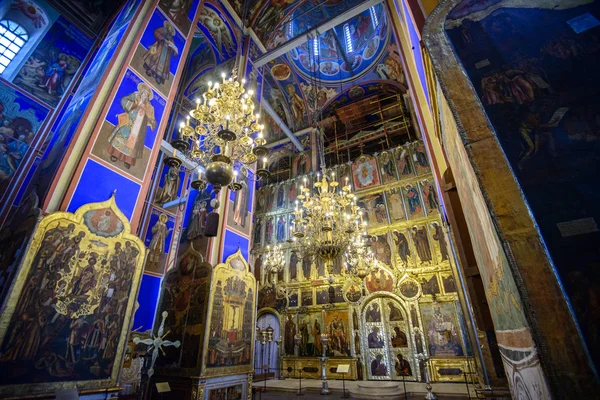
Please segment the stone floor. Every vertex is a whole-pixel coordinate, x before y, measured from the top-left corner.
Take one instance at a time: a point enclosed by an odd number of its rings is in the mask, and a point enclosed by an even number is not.
[[[256,393],[254,400],[271,400],[287,398],[288,399],[296,398],[299,400],[323,400],[326,398],[330,400],[342,399],[342,381],[332,380],[328,382],[332,394],[326,397],[320,395],[321,380],[302,380],[302,392],[303,396],[297,396],[299,385],[298,379],[272,380],[266,381],[266,391],[263,393]],[[469,384],[469,395],[465,384],[459,384],[445,383],[443,384],[432,384],[433,392],[439,400],[457,400],[478,399],[473,386]],[[424,383],[406,382],[406,398],[402,382],[398,382],[400,390],[397,399],[423,399],[427,391]],[[358,390],[356,381],[345,381],[347,395]],[[369,382],[373,387],[373,391],[368,397],[377,398],[377,384],[380,382]],[[254,387],[263,389],[265,386],[265,381],[261,382],[254,382]]]

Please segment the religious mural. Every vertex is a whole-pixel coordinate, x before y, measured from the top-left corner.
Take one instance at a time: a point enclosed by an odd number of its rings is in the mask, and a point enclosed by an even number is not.
[[[234,28],[228,22],[228,20],[218,8],[213,3],[205,2],[198,19],[198,25],[200,29],[209,39],[220,62],[229,59],[234,56],[238,46],[236,34]]]
[[[370,195],[362,196],[357,200],[357,205],[364,209],[363,220],[372,228],[388,225],[389,223],[388,211],[383,193],[375,193]]]
[[[47,391],[65,382],[76,381],[79,388],[94,388],[116,383],[139,284],[145,252],[144,244],[130,232],[129,222],[117,207],[114,198],[105,202],[88,204],[73,213],[59,212],[48,215],[40,223],[33,237],[30,249],[18,273],[0,323],[0,364],[4,371],[11,371],[0,376],[1,393],[13,395],[26,392]]]
[[[159,10],[155,10],[141,38],[133,57],[131,61],[131,67],[142,76],[165,97],[169,94],[172,86],[174,77],[181,59],[180,55],[183,51],[184,44],[185,40],[182,34],[175,30],[174,26]]]
[[[23,161],[32,143],[43,124],[43,122],[50,111],[6,85],[0,83],[0,193],[4,193],[9,181],[13,176]]]
[[[248,236],[250,235],[251,222],[252,216],[252,201],[254,198],[253,173],[246,169],[248,175],[246,178],[243,174],[238,177],[237,180],[241,185],[241,189],[237,191],[230,191],[229,197],[227,217],[227,225],[232,228]]]
[[[165,106],[165,100],[129,69],[125,74],[92,149],[92,154],[120,170],[141,180],[145,176],[151,153],[154,146],[157,133]]]
[[[157,315],[161,315],[165,310],[169,313],[164,328],[170,332],[169,339],[178,340],[183,344],[178,348],[172,346],[164,348],[165,353],[158,358],[156,364],[159,372],[163,368],[167,369],[176,368],[188,368],[200,370],[201,366],[201,357],[205,331],[210,289],[210,279],[212,267],[207,263],[202,255],[194,249],[193,245],[178,257],[176,266],[168,271],[163,280]]]
[[[191,27],[199,0],[159,0],[159,7],[171,20],[182,33],[186,37]]]
[[[460,328],[457,322],[456,313],[454,309],[454,303],[436,303],[429,305],[421,304],[421,314],[423,319],[424,329],[427,338],[429,354],[433,357],[464,356],[464,352],[461,340],[461,336]]]
[[[162,170],[161,181],[156,191],[154,202],[159,205],[163,206],[167,203],[171,202],[179,197],[181,193],[181,186],[182,182],[181,176],[185,174],[185,172],[180,172],[180,167],[175,166],[171,167],[164,165]]]
[[[357,164],[371,161],[378,183],[356,191],[358,205],[365,209],[363,219],[371,236],[370,247],[380,266],[370,269],[364,279],[350,276],[342,256],[334,265],[331,285],[325,280],[328,274],[322,261],[312,254],[304,255],[290,243],[281,242],[288,261],[275,286],[265,280],[259,290],[259,310],[274,309],[286,316],[280,323],[288,327],[282,346],[286,347],[284,365],[296,364],[294,334],[299,336],[299,357],[317,358],[322,345],[315,333],[330,332],[333,319],[326,316],[337,314],[341,322],[334,322],[333,326],[343,327],[345,334],[337,335],[329,356],[348,357],[358,356],[356,374],[363,373],[367,379],[382,380],[422,379],[423,373],[414,361],[416,352],[427,351],[421,327],[423,323],[419,311],[419,303],[432,300],[432,294],[447,296],[452,301],[456,299],[456,290],[447,293],[442,286],[445,278],[452,290],[452,271],[447,251],[442,254],[441,245],[447,246],[445,232],[437,211],[434,182],[430,170],[415,168],[419,158],[414,156],[419,143],[408,143],[389,152],[392,162],[387,171],[382,170],[380,157],[366,156]],[[295,204],[301,186],[312,188],[312,181],[318,179],[315,173],[259,188],[257,192],[257,217],[266,238],[262,244],[259,239],[262,233],[259,229],[253,250],[257,260],[264,256],[266,246],[277,242],[278,221],[292,221]],[[356,163],[333,167],[328,173],[335,171],[335,179],[345,186],[347,177],[354,181],[351,171],[356,169]],[[454,319],[458,321],[457,312],[454,308]],[[438,358],[451,358],[443,353]],[[410,204],[416,209],[410,214]],[[432,200],[430,208],[425,199]],[[291,301],[292,292],[297,300]],[[412,197],[408,200],[408,191]]]
[[[449,15],[445,30],[482,104],[528,203],[562,282],[568,294],[591,353],[598,353],[600,347],[594,319],[589,311],[590,293],[596,291],[599,284],[598,275],[594,273],[598,252],[596,244],[600,235],[593,221],[598,221],[597,205],[600,192],[588,184],[595,179],[597,155],[600,148],[598,110],[599,83],[589,71],[596,65],[600,49],[598,16],[600,5],[596,2],[566,1],[555,7],[536,1],[536,8],[525,2],[517,2],[512,7],[470,4],[463,2]],[[572,233],[565,229],[571,223],[582,224],[581,231]],[[571,196],[560,196],[561,188],[571,187]],[[515,38],[520,38],[521,46],[513,46]]]
[[[173,230],[175,225],[175,217],[165,213],[153,207],[150,215],[148,228],[145,236],[144,243],[148,249],[147,255],[143,271],[158,274],[163,274],[165,269],[166,256],[170,250]]]
[[[248,372],[252,370],[251,360],[254,343],[253,338],[255,329],[254,320],[256,313],[255,295],[256,281],[239,249],[236,253],[227,258],[226,262],[215,266],[211,276],[211,291],[208,324],[208,335],[205,339],[205,365],[204,374],[209,375],[239,372]]]
[[[13,82],[17,86],[54,108],[66,92],[74,76],[83,62],[87,54],[92,47],[93,41],[74,26],[62,17],[59,17],[45,35],[18,73]]]
[[[377,162],[375,158],[370,156],[362,156],[355,161],[352,165],[353,187],[357,190],[363,189],[378,185],[380,184],[380,179],[378,171]]]

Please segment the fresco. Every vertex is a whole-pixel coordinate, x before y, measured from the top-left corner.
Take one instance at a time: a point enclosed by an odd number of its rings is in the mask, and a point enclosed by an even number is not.
[[[33,245],[20,270],[3,315],[0,333],[2,354],[0,361],[3,369],[11,373],[1,375],[3,394],[53,390],[65,382],[79,381],[79,387],[90,388],[117,381],[121,358],[138,288],[145,248],[139,239],[131,234],[128,221],[111,199],[102,203],[87,204],[74,214],[63,212],[53,213],[43,218],[34,235]]]
[[[54,107],[66,92],[76,73],[93,45],[93,40],[89,38],[78,29],[61,16],[46,33],[33,52],[16,76],[13,83],[47,104]]]
[[[429,353],[431,357],[455,356],[460,357],[465,356],[461,342],[461,336],[460,327],[457,322],[456,315],[453,303],[439,303],[431,305],[421,304],[421,312],[427,339]]]
[[[386,192],[385,191],[385,196],[390,219],[390,223],[394,223],[407,220],[407,216],[403,199],[402,192],[402,188],[393,188]]]
[[[125,74],[92,149],[92,154],[107,162],[116,168],[138,179],[142,180],[145,176],[152,149],[156,140],[157,129],[160,124],[166,101],[153,90],[133,72],[128,70]]]
[[[185,40],[183,36],[176,30],[171,22],[159,11],[155,10],[146,27],[131,61],[131,67],[142,76],[165,97],[167,97],[171,89],[176,72],[181,59],[180,55],[183,51]]]
[[[227,225],[232,228],[248,236],[250,235],[252,215],[251,215],[254,191],[251,172],[248,173],[250,174],[247,179],[241,176],[237,179],[243,187],[239,190],[234,192],[230,190],[229,197],[227,219]]]
[[[185,37],[188,35],[199,1],[200,0],[159,0],[159,7],[171,20],[182,33]]]
[[[298,333],[301,339],[299,345],[299,354],[301,357],[314,356],[322,356],[323,352],[323,345],[321,341],[321,334],[326,333],[327,329],[326,325],[324,324],[323,313],[319,311],[319,312],[310,313],[299,316],[298,327]]]
[[[590,294],[600,283],[594,271],[598,254],[597,242],[600,234],[597,229],[586,229],[570,234],[556,228],[571,221],[598,221],[600,216],[595,205],[600,198],[600,191],[589,184],[595,179],[597,155],[600,150],[597,95],[600,91],[600,85],[589,72],[590,66],[595,64],[600,53],[597,24],[579,26],[577,19],[587,14],[597,16],[600,9],[596,2],[571,2],[560,9],[538,8],[502,8],[495,10],[489,4],[481,5],[480,17],[465,16],[473,12],[474,5],[466,5],[452,13],[446,30],[475,88],[522,189],[574,309],[592,354],[597,354],[600,348],[593,317],[589,311]],[[474,37],[484,34],[495,43],[493,50]],[[515,36],[522,37],[523,45],[516,48],[509,46]],[[569,199],[560,195],[563,187],[570,187]],[[487,61],[476,68],[471,62]],[[536,21],[528,25],[525,20]]]
[[[35,138],[48,114],[49,110],[21,94],[7,85],[0,83],[0,194],[4,194],[8,183],[18,170],[20,165],[25,161],[25,157],[29,149],[32,142]]]
[[[144,239],[144,243],[148,249],[144,267],[144,271],[159,274],[164,274],[165,266],[166,259],[171,247],[171,243],[176,220],[175,217],[165,213],[156,208],[152,207],[149,219],[148,228]]]
[[[209,330],[208,345],[205,352],[205,374],[210,375],[234,372],[250,372],[252,368],[251,362],[255,327],[254,320],[256,311],[255,296],[256,281],[240,251],[227,258],[226,263],[215,265],[211,278],[211,291],[209,311]]]
[[[219,61],[224,61],[234,56],[237,50],[238,44],[236,34],[232,25],[222,11],[217,8],[214,4],[205,2],[198,19],[198,25],[200,29],[209,39],[212,46]]]
[[[389,225],[389,218],[385,200],[383,193],[376,193],[371,195],[362,196],[358,198],[357,203],[358,206],[364,209],[363,220],[368,223],[369,228],[375,228],[381,226]]]
[[[348,316],[348,312],[342,311],[325,311],[323,321],[330,340],[328,344],[328,354],[334,357],[340,356],[343,357],[350,357],[350,328]]]
[[[187,368],[200,369],[200,361],[206,324],[206,319],[210,289],[211,266],[204,262],[204,257],[191,246],[185,252],[178,257],[176,266],[168,271],[163,280],[158,308],[156,315],[160,316],[165,311],[169,312],[164,329],[170,331],[169,340],[179,340],[182,344],[180,348],[170,347],[164,349],[165,353],[156,361],[157,368]]]
[[[352,165],[353,187],[356,190],[364,189],[381,184],[380,183],[380,179],[378,171],[377,162],[375,158],[371,156],[360,156]]]

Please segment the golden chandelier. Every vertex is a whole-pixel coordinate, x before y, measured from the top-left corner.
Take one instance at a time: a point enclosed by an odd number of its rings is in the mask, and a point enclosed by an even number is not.
[[[306,186],[306,177],[297,198],[294,213],[294,220],[291,230],[293,237],[307,253],[315,253],[325,262],[329,275],[333,271],[333,261],[338,257],[354,242],[366,225],[363,221],[363,211],[356,203],[356,198],[346,176],[346,185],[338,190],[339,185],[333,172],[330,181],[324,171],[322,175],[318,173],[317,180],[314,184],[314,191]]]
[[[267,155],[268,150],[264,145],[266,141],[263,136],[264,125],[259,123],[259,114],[254,114],[255,105],[253,99],[254,91],[245,89],[246,79],[238,81],[235,69],[229,78],[223,73],[221,82],[208,82],[208,90],[202,94],[202,99],[196,99],[196,107],[190,111],[185,123],[181,123],[180,128],[181,142],[187,143],[191,139],[192,145],[189,156],[201,166],[205,168],[205,179],[218,190],[223,186],[229,186],[233,190],[239,190],[240,184],[233,181],[234,176],[233,165],[238,162],[242,164],[241,171],[246,172],[246,167]],[[259,178],[268,178],[270,172],[264,168],[255,171]],[[190,117],[195,121],[195,128],[190,125]],[[194,182],[198,186],[203,186],[202,182]]]

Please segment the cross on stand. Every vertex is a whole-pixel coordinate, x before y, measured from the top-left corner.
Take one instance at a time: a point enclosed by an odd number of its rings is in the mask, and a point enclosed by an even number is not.
[[[181,344],[179,340],[173,342],[163,339],[171,332],[169,331],[163,334],[164,330],[164,325],[169,312],[165,311],[162,314],[162,321],[155,337],[151,332],[150,338],[141,340],[143,339],[136,337],[132,340],[136,344],[144,344],[148,346],[147,353],[152,349],[151,362],[149,368],[142,368],[142,378],[146,380],[145,384],[140,385],[143,389],[140,399],[145,399],[148,393],[150,379],[154,372],[154,366],[160,350],[164,356],[165,354],[163,346],[168,347],[173,346],[178,349]]]

